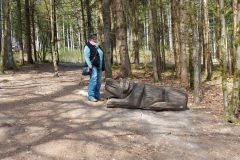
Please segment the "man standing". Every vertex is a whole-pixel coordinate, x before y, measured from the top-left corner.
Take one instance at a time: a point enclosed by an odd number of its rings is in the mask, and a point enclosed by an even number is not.
[[[88,65],[90,72],[90,78],[88,88],[88,100],[94,102],[100,101],[104,99],[101,99],[100,91],[101,85],[101,83],[102,71],[104,75],[105,68],[103,51],[97,42],[97,34],[95,33],[90,33],[88,41],[85,46],[84,49],[84,55],[87,66]]]

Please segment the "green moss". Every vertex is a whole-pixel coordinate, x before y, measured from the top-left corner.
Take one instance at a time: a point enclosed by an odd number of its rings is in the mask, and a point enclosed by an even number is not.
[[[232,115],[226,114],[225,116],[224,114],[224,119],[229,122],[232,123],[236,124],[240,124],[240,119],[235,117],[236,116]]]
[[[3,73],[3,67],[1,63],[0,66],[0,73]]]
[[[224,119],[229,122],[232,123],[236,124],[240,124],[240,119],[235,116],[235,108],[232,104],[226,109],[225,110]]]

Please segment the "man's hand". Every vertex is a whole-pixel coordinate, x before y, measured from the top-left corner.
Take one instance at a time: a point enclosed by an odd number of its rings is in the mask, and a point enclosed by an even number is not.
[[[93,70],[92,66],[91,69],[89,66],[89,73],[91,74]]]
[[[105,78],[105,71],[102,71],[102,77]]]

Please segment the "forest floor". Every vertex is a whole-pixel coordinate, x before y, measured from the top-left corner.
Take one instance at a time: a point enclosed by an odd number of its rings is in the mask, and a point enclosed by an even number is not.
[[[149,160],[153,159],[160,160],[211,160],[215,159],[240,160],[240,126],[225,122],[222,117],[223,111],[221,84],[221,80],[216,77],[212,82],[204,82],[203,86],[204,100],[200,105],[196,106],[192,104],[192,93],[189,91],[189,110],[180,112],[157,112],[142,110],[133,110],[116,108],[114,109],[105,108],[106,101],[94,103],[88,102],[86,98],[88,77],[82,79],[80,68],[75,66],[60,66],[60,77],[53,78],[52,67],[49,63],[39,65],[28,65],[21,68],[15,72],[9,72],[0,76],[0,159],[9,160],[51,160],[53,159],[62,160]],[[175,80],[173,76],[165,74],[161,83],[154,85],[165,85],[178,86],[179,82]],[[149,73],[145,75],[144,71],[134,71],[134,78],[147,83],[151,83],[151,79]],[[103,96],[107,95],[103,89]],[[113,74],[117,76],[117,70]]]

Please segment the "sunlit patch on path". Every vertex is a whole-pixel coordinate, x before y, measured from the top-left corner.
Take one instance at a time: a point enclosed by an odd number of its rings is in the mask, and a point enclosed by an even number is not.
[[[105,159],[135,159],[139,160],[152,159],[180,159],[184,160],[201,159],[240,159],[239,147],[240,141],[240,127],[226,123],[218,119],[209,112],[204,110],[197,110],[191,109],[187,111],[177,112],[157,112],[141,110],[133,110],[116,108],[112,109],[106,108],[106,101],[94,103],[87,101],[87,77],[84,81],[83,85],[79,85],[81,79],[80,76],[79,68],[60,68],[60,78],[52,78],[51,73],[45,70],[52,66],[42,65],[34,72],[26,70],[15,73],[14,78],[9,75],[1,75],[0,80],[0,84],[3,89],[0,90],[0,159],[16,160],[25,159],[51,160],[52,159]],[[105,93],[103,89],[101,93]]]

